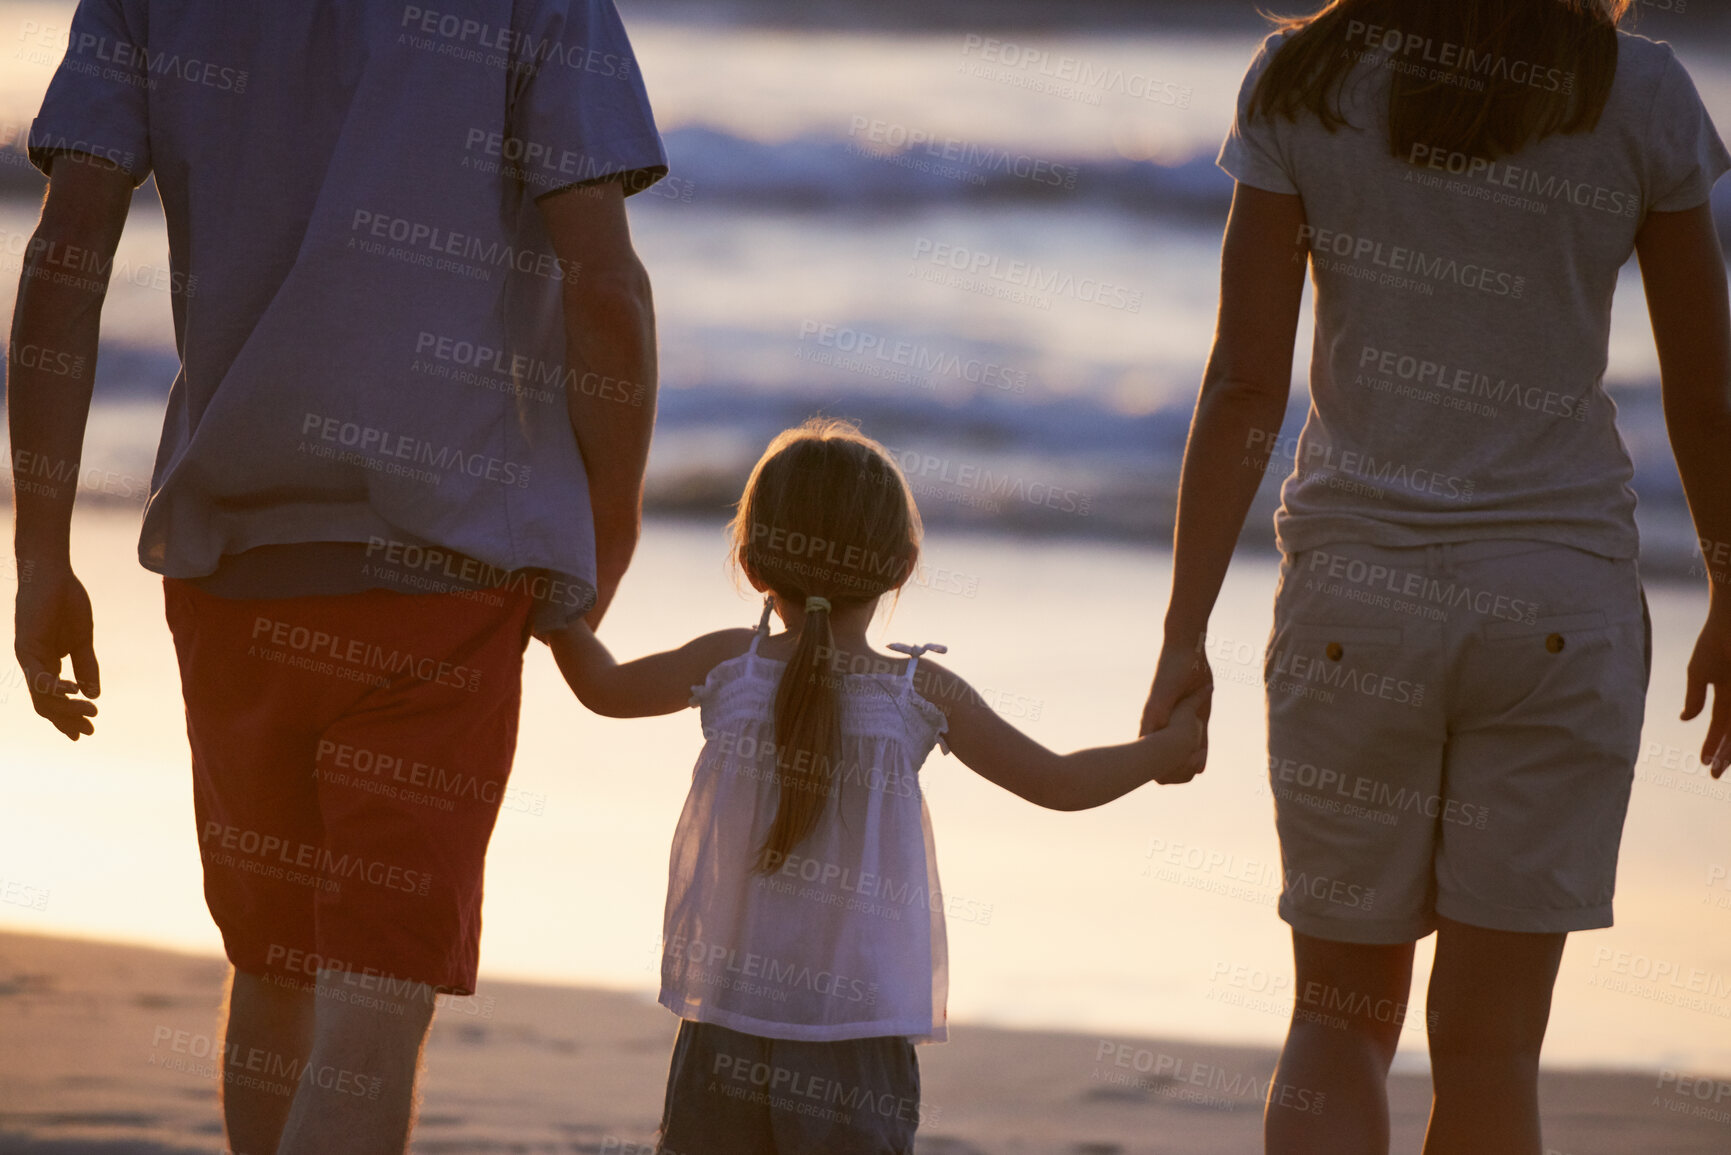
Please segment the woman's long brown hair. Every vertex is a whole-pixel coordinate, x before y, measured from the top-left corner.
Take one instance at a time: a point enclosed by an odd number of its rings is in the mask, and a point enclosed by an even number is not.
[[[903,585],[915,569],[922,532],[920,517],[901,470],[889,453],[848,421],[815,419],[777,435],[753,470],[730,528],[736,562],[757,584],[800,608],[812,595],[827,599],[835,608],[871,602]],[[820,609],[803,614],[794,650],[778,685],[774,709],[779,800],[775,816],[753,868],[771,874],[815,828],[834,794],[843,769],[836,763],[840,732],[839,680],[829,614]]]
[[[1288,36],[1259,78],[1248,113],[1296,119],[1301,112],[1312,112],[1330,132],[1348,123],[1340,108],[1341,91],[1356,64],[1368,54],[1379,58],[1390,74],[1389,145],[1392,155],[1407,160],[1417,146],[1494,161],[1550,134],[1591,131],[1598,123],[1615,79],[1618,56],[1617,26],[1634,0],[1334,0],[1309,17],[1269,17]]]

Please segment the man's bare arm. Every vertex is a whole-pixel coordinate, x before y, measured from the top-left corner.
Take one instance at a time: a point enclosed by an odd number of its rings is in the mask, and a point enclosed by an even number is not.
[[[655,416],[657,375],[653,304],[649,279],[631,243],[621,182],[613,180],[553,192],[537,201],[557,254],[567,271],[564,293],[567,399],[571,422],[587,471],[596,536],[598,600],[586,618],[592,626],[598,626],[629,564],[640,534],[644,477]]]
[[[7,399],[14,485],[15,545],[19,579],[15,621],[15,651],[37,711],[71,739],[93,732],[94,705],[71,695],[97,696],[100,689],[89,598],[70,568],[70,527],[96,363],[101,311],[111,265],[135,187],[129,174],[110,162],[82,154],[65,153],[55,159],[39,224],[26,250],[8,350]],[[71,657],[76,683],[60,679],[61,660]]]

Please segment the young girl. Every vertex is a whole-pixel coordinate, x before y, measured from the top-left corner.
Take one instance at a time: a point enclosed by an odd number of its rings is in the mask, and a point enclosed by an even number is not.
[[[816,420],[777,436],[753,470],[732,526],[734,559],[754,588],[768,594],[760,626],[706,634],[678,649],[618,665],[586,625],[572,628],[552,643],[560,669],[584,706],[612,717],[651,716],[700,705],[705,739],[673,843],[666,908],[660,1002],[682,1018],[671,1062],[661,1140],[666,1155],[910,1152],[919,1115],[918,1071],[912,1044],[946,1038],[947,957],[943,908],[930,822],[916,773],[935,743],[989,780],[1040,806],[1067,811],[1099,806],[1149,781],[1184,782],[1202,769],[1205,693],[1185,699],[1167,727],[1133,743],[1057,756],[1000,719],[966,683],[921,656],[943,646],[893,646],[906,660],[875,654],[864,636],[879,601],[914,574],[921,536],[920,518],[898,466],[880,446],[844,422]],[[789,628],[770,635],[771,612]]]

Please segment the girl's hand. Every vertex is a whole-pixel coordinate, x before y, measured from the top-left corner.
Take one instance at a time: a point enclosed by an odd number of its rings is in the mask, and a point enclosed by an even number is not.
[[[569,625],[547,635],[546,640],[562,675],[577,698],[593,710],[597,685],[615,665],[611,655],[584,618],[578,618]]]
[[[1701,752],[1701,763],[1711,765],[1711,776],[1718,780],[1731,762],[1731,613],[1711,612],[1698,641],[1687,669],[1686,703],[1681,719],[1688,722],[1700,714],[1706,704],[1708,687],[1712,686],[1713,698],[1707,734]]]

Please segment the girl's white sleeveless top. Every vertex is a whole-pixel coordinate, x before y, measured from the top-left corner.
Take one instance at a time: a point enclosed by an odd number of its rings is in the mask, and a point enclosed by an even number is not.
[[[664,928],[660,1003],[681,1016],[767,1038],[826,1041],[893,1035],[930,1043],[946,1039],[947,942],[932,830],[917,772],[935,744],[947,751],[945,715],[912,688],[918,656],[926,647],[891,647],[911,654],[904,673],[845,674],[840,689],[839,786],[817,828],[768,875],[751,870],[777,809],[780,791],[774,747],[773,703],[784,663],[757,655],[761,629],[746,653],[716,666],[693,692],[706,739],[672,846]]]

